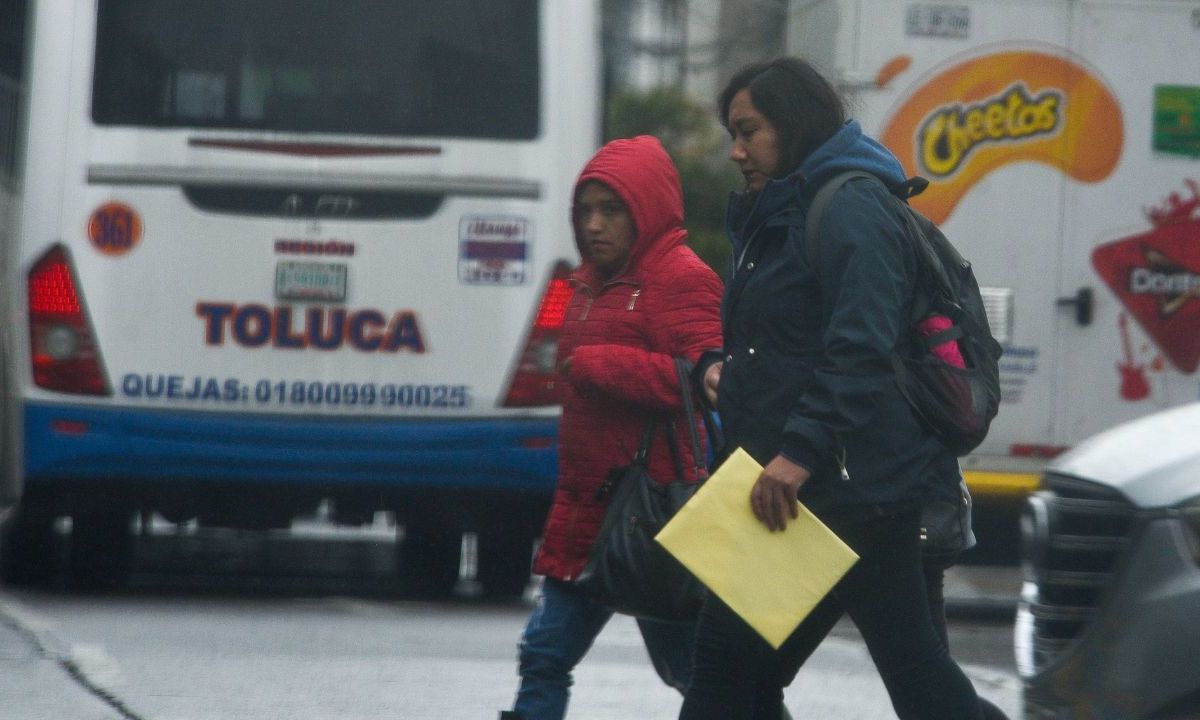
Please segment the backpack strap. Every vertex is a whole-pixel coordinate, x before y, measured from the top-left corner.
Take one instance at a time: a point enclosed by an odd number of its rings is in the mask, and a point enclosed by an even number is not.
[[[926,351],[947,342],[956,341],[964,337],[963,329],[957,324],[946,329],[930,335],[923,337],[922,341]]]
[[[818,251],[820,222],[834,195],[848,181],[859,178],[873,179],[883,185],[882,180],[875,175],[865,171],[855,170],[838,174],[827,181],[819,188],[809,206],[804,222],[804,255],[809,265],[819,277]],[[907,203],[908,199],[921,193],[928,187],[928,180],[919,176],[915,176],[894,187],[885,187],[896,201],[903,207],[906,227],[912,243],[923,234],[911,209]],[[924,293],[916,291],[910,311],[910,322],[918,322],[928,311],[930,302]],[[923,260],[919,250],[917,256],[919,268]]]
[[[823,184],[818,190],[809,206],[806,215],[804,229],[804,255],[810,266],[819,274],[818,255],[818,247],[819,239],[818,230],[821,218],[832,200],[833,195],[848,181],[858,178],[874,179],[881,183],[876,175],[863,171],[855,170],[838,174]]]

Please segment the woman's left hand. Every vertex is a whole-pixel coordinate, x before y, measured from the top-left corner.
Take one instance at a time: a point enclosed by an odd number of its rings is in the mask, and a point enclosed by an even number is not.
[[[788,520],[798,517],[798,504],[797,495],[800,488],[810,478],[810,472],[802,466],[791,461],[781,455],[777,455],[763,470],[751,491],[751,506],[756,517],[772,531],[785,530]]]

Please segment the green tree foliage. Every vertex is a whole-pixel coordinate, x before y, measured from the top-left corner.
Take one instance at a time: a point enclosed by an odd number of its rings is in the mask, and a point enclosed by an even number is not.
[[[729,192],[739,187],[739,176],[727,157],[727,144],[714,112],[699,106],[674,87],[661,87],[646,91],[620,91],[609,98],[605,140],[647,134],[659,137],[679,169],[684,194],[685,224],[689,234],[689,244],[722,278],[726,277],[730,263],[730,250],[724,227],[724,217]]]

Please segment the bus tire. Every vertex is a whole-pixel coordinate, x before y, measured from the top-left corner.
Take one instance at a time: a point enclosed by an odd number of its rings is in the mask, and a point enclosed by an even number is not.
[[[462,531],[455,526],[439,522],[434,519],[412,519],[404,525],[404,535],[397,552],[397,572],[402,592],[407,595],[425,598],[443,598],[452,594],[458,581],[461,557]]]
[[[24,585],[41,586],[50,584],[59,569],[59,558],[57,537],[54,530],[55,514],[49,506],[39,501],[32,491],[27,491],[0,540],[0,577],[6,584],[14,586]]]
[[[134,540],[130,527],[132,512],[128,510],[111,508],[100,511],[82,512],[73,516],[71,537],[68,554],[68,582],[71,589],[86,592],[112,590],[124,586],[131,572]]]
[[[496,528],[481,532],[479,538],[477,578],[481,584],[484,595],[493,598],[517,598],[523,595],[531,579],[531,569],[533,538],[530,534],[517,529]]]

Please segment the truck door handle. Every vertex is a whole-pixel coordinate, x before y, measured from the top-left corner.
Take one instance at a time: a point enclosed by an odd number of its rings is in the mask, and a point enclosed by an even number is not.
[[[1075,313],[1075,319],[1078,325],[1083,326],[1090,325],[1093,319],[1094,293],[1092,288],[1084,286],[1079,288],[1074,296],[1061,297],[1057,299],[1056,305],[1060,307],[1074,307]]]

